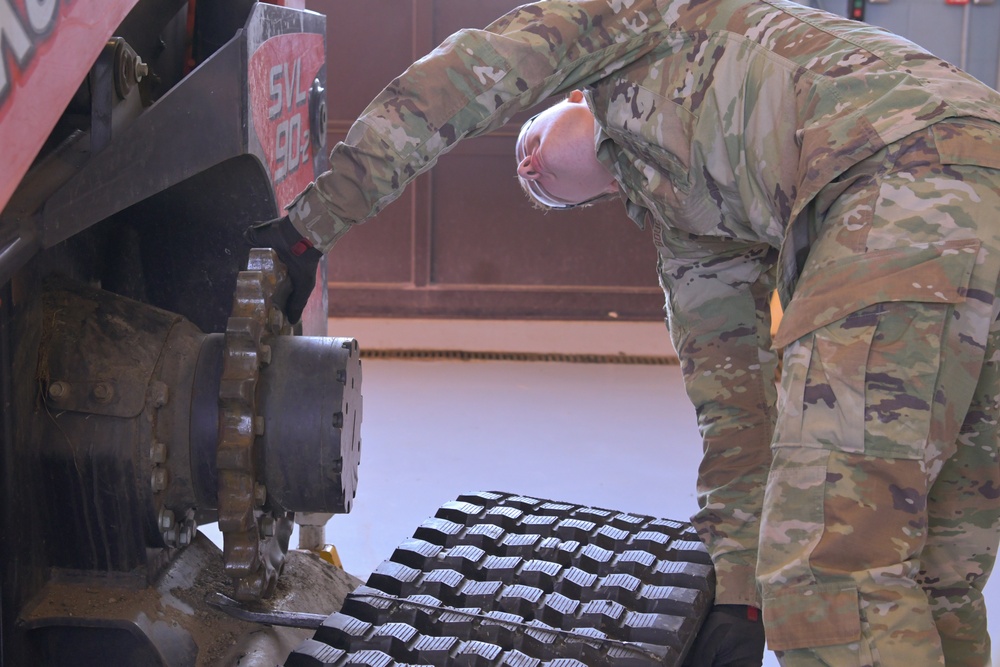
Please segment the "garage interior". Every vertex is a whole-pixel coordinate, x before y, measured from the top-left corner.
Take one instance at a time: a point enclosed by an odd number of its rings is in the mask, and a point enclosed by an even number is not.
[[[443,504],[470,492],[508,493],[685,522],[698,508],[694,488],[702,449],[693,411],[664,322],[650,230],[639,228],[613,203],[563,214],[539,212],[527,202],[513,177],[513,146],[519,125],[535,110],[519,114],[499,132],[464,142],[371,222],[355,229],[330,253],[308,314],[311,325],[324,323],[323,364],[291,363],[300,347],[276,343],[276,368],[295,368],[288,393],[265,373],[273,351],[251,327],[225,344],[215,320],[254,304],[257,292],[232,300],[232,290],[203,288],[235,277],[242,264],[228,249],[240,246],[245,222],[271,214],[271,183],[262,181],[258,194],[229,200],[207,195],[251,183],[260,166],[248,147],[224,170],[209,168],[155,196],[91,221],[105,223],[61,247],[18,277],[15,288],[0,281],[0,376],[8,374],[1,471],[10,498],[3,511],[5,601],[1,604],[0,663],[26,650],[46,652],[51,628],[65,640],[51,655],[76,654],[76,630],[96,618],[90,654],[102,658],[105,626],[137,628],[134,617],[146,620],[136,590],[159,612],[169,607],[193,626],[209,626],[177,598],[135,584],[145,573],[167,571],[168,551],[181,571],[209,553],[221,581],[222,563],[241,565],[240,553],[227,553],[218,522],[203,524],[192,508],[196,500],[232,524],[249,516],[248,526],[227,529],[230,552],[246,546],[234,534],[252,535],[254,568],[291,532],[290,545],[330,545],[344,571],[364,581]],[[312,10],[311,21],[325,22],[325,98],[322,86],[308,89],[324,102],[326,149],[343,137],[367,103],[398,73],[460,27],[483,26],[525,0],[287,0],[281,10]],[[101,381],[75,398],[61,373],[74,359],[75,329],[43,315],[88,305],[98,286],[111,312],[139,313],[158,336],[168,320],[145,309],[128,310],[125,296],[182,313],[204,332],[179,326],[180,348],[210,351],[187,365],[162,363],[165,376],[142,391],[118,390]],[[303,480],[325,472],[330,459],[281,448],[228,447],[235,462],[217,476],[220,458],[180,459],[167,442],[219,445],[220,426],[241,423],[251,442],[278,442],[309,413],[319,414],[308,401],[341,392],[325,433],[354,423],[347,408],[348,385],[353,391],[358,347],[365,380],[357,495],[346,479],[351,510],[322,522],[291,527],[291,512],[303,518],[314,510],[297,492],[332,485],[299,483],[292,476],[264,486],[251,473],[260,458],[280,477],[286,462]],[[996,0],[802,0],[833,13],[882,24],[1000,88],[1000,4]],[[142,562],[113,571],[89,563],[117,562],[119,544],[89,542],[94,534],[129,532],[125,520],[92,527],[80,520],[92,505],[117,509],[147,531],[119,550],[130,558],[134,550]],[[91,264],[111,267],[93,275],[81,269],[79,289],[40,289],[32,279],[76,264],[89,270]],[[258,412],[221,404],[247,387],[268,396],[274,430]],[[985,593],[991,611],[990,629],[1000,665],[1000,578],[994,576]],[[318,586],[288,584],[289,567],[281,591],[293,609],[304,613],[307,596],[324,596]],[[223,384],[221,364],[241,357],[238,343],[252,344],[251,367]],[[34,357],[14,344],[23,339],[44,341],[35,388]],[[287,323],[261,314],[251,322],[279,338]],[[76,428],[103,458],[74,446],[62,424]],[[61,213],[72,219],[74,198],[49,208],[58,232]],[[193,75],[192,107],[212,114]],[[268,588],[268,581],[239,574],[253,594]],[[43,602],[23,616],[18,606],[41,591]],[[90,616],[61,605],[65,588]],[[78,460],[98,461],[91,476],[73,468]],[[141,502],[119,492],[135,479]],[[156,650],[176,644],[168,633],[156,637]],[[222,512],[218,489],[238,495],[236,507],[228,496]],[[263,293],[272,265],[251,286]],[[154,256],[148,274],[138,271],[144,253]],[[98,210],[100,190],[81,187]],[[106,491],[75,497],[78,485]],[[212,632],[226,647],[238,645],[222,632]],[[25,629],[30,637],[16,646],[9,640]],[[327,568],[314,551],[296,552]],[[138,361],[160,367],[158,352]],[[35,441],[14,430],[30,424]],[[160,205],[174,199],[185,202],[180,210]],[[119,454],[136,468],[116,468]],[[773,653],[766,653],[765,667],[777,667]],[[202,9],[231,5],[202,0]],[[320,389],[300,388],[322,377]],[[349,395],[359,417],[360,395]],[[128,413],[114,402],[140,406]],[[114,143],[148,148],[146,141]],[[352,431],[343,451],[354,451]]]

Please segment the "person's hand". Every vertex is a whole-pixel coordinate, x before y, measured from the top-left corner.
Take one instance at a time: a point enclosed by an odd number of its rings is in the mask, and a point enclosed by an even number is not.
[[[315,285],[318,264],[323,255],[313,247],[312,243],[294,228],[288,217],[288,216],[253,224],[245,230],[244,237],[254,247],[269,247],[275,250],[279,258],[286,266],[292,289],[284,305],[283,311],[292,325],[298,322]]]
[[[765,636],[763,624],[760,618],[760,609],[743,605],[715,605],[709,614],[695,639],[694,645],[684,663],[684,667],[758,667],[762,666],[765,647]]]

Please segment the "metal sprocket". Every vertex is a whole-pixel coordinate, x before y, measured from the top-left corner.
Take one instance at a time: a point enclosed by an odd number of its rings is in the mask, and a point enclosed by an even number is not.
[[[258,384],[262,367],[270,363],[270,343],[275,336],[292,334],[292,329],[280,310],[280,300],[290,291],[290,282],[285,268],[271,248],[255,248],[250,251],[247,268],[238,275],[231,317],[227,321],[223,354],[223,368],[219,391],[220,429],[216,460],[218,472],[218,525],[222,533],[225,570],[234,580],[234,597],[244,601],[258,600],[272,593],[283,565],[292,528],[292,514],[265,509],[267,494],[258,465],[261,457],[255,445],[258,436],[263,434],[264,422],[258,407]]]

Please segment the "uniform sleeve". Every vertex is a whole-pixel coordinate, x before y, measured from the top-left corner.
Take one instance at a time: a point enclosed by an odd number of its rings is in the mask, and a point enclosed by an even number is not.
[[[777,355],[770,350],[770,298],[774,288],[773,264],[775,252],[772,248],[725,239],[688,235],[664,230],[659,270],[667,300],[668,324],[681,364],[686,390],[695,408],[705,450],[698,477],[699,511],[692,520],[712,555],[718,575],[717,602],[761,606],[754,578],[761,509],[770,459],[770,443],[775,417]]]
[[[398,77],[371,103],[331,153],[331,167],[293,201],[293,223],[324,253],[353,225],[369,219],[401,194],[406,185],[464,138],[480,135],[502,126],[517,112],[530,107],[549,96],[584,86],[632,62],[657,47],[656,31],[666,29],[653,0],[617,4],[601,0],[549,0],[519,7],[482,30],[460,30]]]

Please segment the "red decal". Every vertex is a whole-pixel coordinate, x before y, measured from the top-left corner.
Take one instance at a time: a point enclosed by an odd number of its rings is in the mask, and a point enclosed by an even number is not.
[[[300,33],[276,36],[263,43],[251,57],[249,65],[249,91],[253,129],[266,157],[266,165],[276,192],[279,208],[283,208],[314,179],[313,159],[314,151],[310,131],[310,89],[325,60],[324,40],[322,35],[310,33]]]

